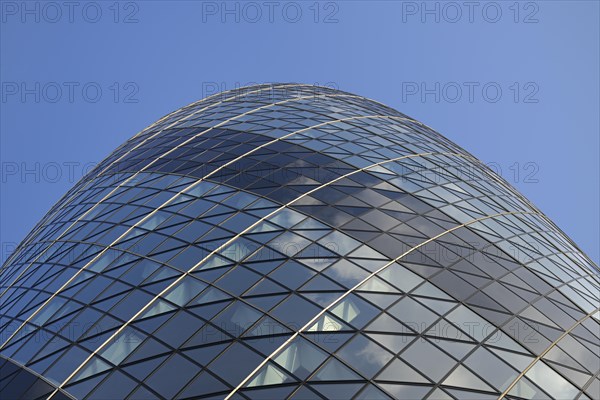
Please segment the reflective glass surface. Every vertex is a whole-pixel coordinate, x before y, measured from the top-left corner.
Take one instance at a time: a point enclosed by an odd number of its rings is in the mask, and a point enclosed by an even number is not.
[[[250,87],[209,97],[169,114],[128,140],[71,189],[34,228],[0,270],[0,397],[42,399],[185,399],[216,398],[247,399],[499,399],[595,399],[600,391],[600,352],[599,269],[567,236],[532,204],[477,159],[420,122],[372,100],[339,91],[305,85],[277,84]]]

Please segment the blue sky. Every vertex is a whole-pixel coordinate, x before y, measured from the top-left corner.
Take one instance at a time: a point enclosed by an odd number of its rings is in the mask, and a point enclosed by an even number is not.
[[[378,100],[429,125],[487,163],[540,208],[594,260],[599,261],[599,37],[599,1],[480,2],[394,2],[390,1],[296,2],[178,2],[147,1],[133,2],[77,2],[70,8],[62,2],[1,2],[0,50],[2,191],[0,208],[2,260],[65,191],[89,169],[129,137],[167,113],[221,89],[266,82],[300,82],[330,86]]]

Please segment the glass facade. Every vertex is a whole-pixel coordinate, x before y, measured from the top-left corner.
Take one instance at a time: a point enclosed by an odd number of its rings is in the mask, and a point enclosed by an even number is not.
[[[65,195],[36,226],[0,270],[0,398],[5,399],[220,399],[598,399],[600,391],[600,352],[599,269],[575,244],[532,204],[477,159],[420,122],[372,100],[335,90],[304,85],[275,84],[249,87],[209,97],[167,115],[120,146]]]

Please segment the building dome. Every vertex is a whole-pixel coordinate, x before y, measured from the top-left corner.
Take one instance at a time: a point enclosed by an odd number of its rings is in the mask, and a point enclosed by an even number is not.
[[[248,87],[208,97],[163,117],[116,149],[57,203],[22,242],[0,271],[0,399],[447,399],[594,399],[600,392],[599,268],[537,208],[470,154],[420,122],[372,100],[336,90],[305,85],[277,84]]]

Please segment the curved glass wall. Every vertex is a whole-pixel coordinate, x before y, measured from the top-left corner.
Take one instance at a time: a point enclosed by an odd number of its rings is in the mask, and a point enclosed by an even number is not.
[[[37,225],[0,270],[0,394],[1,398],[80,399],[190,399],[195,398],[260,399],[592,399],[600,393],[599,269],[547,217],[477,159],[420,122],[376,102],[343,92],[308,85],[260,85],[209,97],[167,115],[120,146],[62,198]]]

